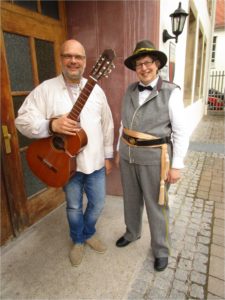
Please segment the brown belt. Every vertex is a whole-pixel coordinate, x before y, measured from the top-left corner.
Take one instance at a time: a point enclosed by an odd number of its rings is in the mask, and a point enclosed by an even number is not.
[[[158,138],[158,137],[147,134],[140,132],[135,131],[125,128],[123,128],[123,132],[122,137],[125,143],[132,147],[139,146],[156,147],[160,147],[161,149],[161,169],[160,184],[160,188],[158,204],[160,205],[164,205],[165,203],[165,182],[169,168],[170,163],[169,160],[168,149],[167,144],[171,143],[171,141],[170,137]]]
[[[145,140],[133,137],[128,135],[123,132],[122,137],[130,144],[134,146],[158,146],[163,144],[167,144],[171,143],[171,139],[170,136],[149,140]]]

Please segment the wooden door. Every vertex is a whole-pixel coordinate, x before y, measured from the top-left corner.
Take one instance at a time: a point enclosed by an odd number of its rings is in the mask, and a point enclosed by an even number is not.
[[[36,1],[7,1],[1,2],[1,19],[2,23],[1,36],[1,116],[2,144],[1,149],[2,155],[1,159],[2,169],[2,193],[1,206],[2,210],[1,229],[1,245],[9,238],[16,236],[23,230],[41,218],[64,201],[64,196],[61,189],[56,189],[47,187],[34,176],[29,169],[25,157],[27,147],[32,141],[19,133],[16,128],[14,122],[18,110],[25,98],[33,88],[43,81],[53,77],[60,73],[59,57],[61,44],[65,39],[66,35],[64,11],[64,1],[46,1],[38,0]]]

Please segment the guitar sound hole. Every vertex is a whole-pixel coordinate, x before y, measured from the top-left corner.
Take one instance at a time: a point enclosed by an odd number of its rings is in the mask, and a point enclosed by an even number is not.
[[[58,136],[54,136],[52,139],[53,144],[56,149],[59,150],[65,150],[64,143],[64,141],[62,137]]]

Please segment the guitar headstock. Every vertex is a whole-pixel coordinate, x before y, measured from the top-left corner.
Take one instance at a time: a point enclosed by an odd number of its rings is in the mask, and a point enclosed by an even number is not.
[[[116,55],[115,54],[114,50],[110,49],[105,49],[96,63],[92,70],[90,75],[96,80],[98,80],[102,77],[108,77],[108,75],[112,70],[116,66],[112,62]]]

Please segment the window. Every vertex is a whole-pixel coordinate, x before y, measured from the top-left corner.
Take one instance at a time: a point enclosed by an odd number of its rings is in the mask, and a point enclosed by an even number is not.
[[[214,36],[213,39],[212,50],[211,63],[215,64],[213,63],[215,63],[216,49],[217,36]]]
[[[8,0],[13,4],[14,4],[41,14],[55,19],[58,20],[59,20],[59,14],[58,1],[56,0],[57,1],[50,0],[52,1],[46,0],[34,0],[30,1],[14,0]]]

